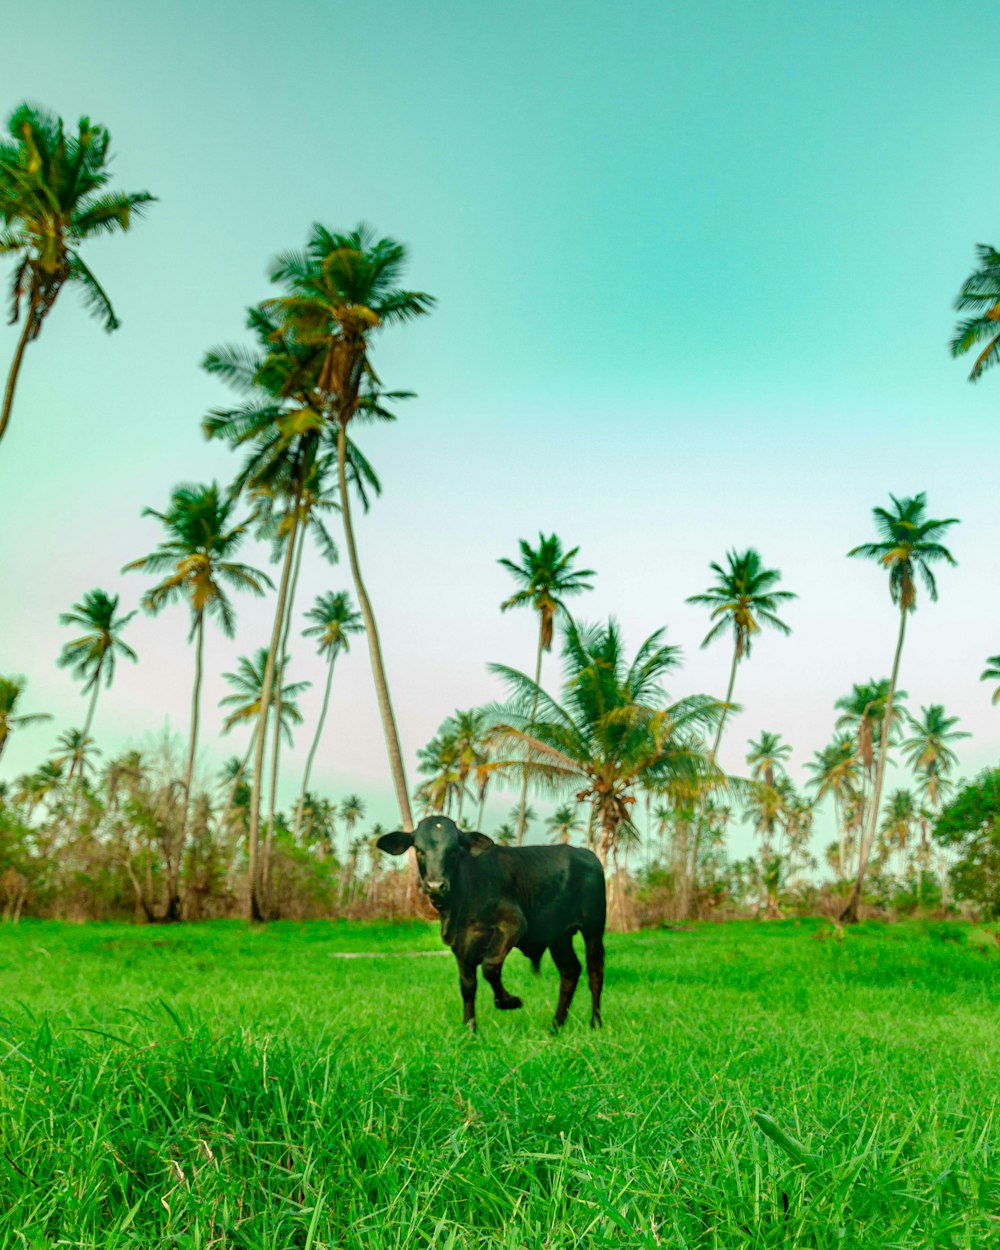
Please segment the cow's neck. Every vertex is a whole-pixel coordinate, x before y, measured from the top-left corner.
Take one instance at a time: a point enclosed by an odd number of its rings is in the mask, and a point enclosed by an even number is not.
[[[471,879],[474,874],[471,860],[464,860],[460,865],[446,902],[439,911],[440,927],[442,940],[446,945],[453,946],[461,932],[466,908],[464,904],[468,901]]]

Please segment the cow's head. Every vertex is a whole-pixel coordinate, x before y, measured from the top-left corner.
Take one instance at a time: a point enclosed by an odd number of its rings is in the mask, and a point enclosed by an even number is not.
[[[422,892],[426,894],[435,907],[440,908],[446,904],[462,858],[469,855],[476,856],[489,852],[495,845],[492,839],[482,833],[460,831],[453,821],[447,817],[438,815],[424,818],[413,833],[398,831],[383,835],[377,842],[378,848],[392,855],[402,855],[411,847],[415,848]]]

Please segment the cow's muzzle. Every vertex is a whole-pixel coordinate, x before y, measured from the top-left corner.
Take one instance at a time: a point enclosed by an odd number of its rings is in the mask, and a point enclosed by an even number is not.
[[[430,899],[435,904],[442,902],[447,896],[449,891],[448,881],[442,880],[428,881],[423,882],[423,889],[425,893]]]

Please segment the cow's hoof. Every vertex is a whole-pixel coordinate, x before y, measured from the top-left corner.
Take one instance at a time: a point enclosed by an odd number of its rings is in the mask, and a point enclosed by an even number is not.
[[[523,1007],[523,1003],[521,999],[515,996],[509,996],[502,1000],[496,1000],[496,1007],[500,1010],[515,1010]]]
[[[566,1021],[561,1021],[558,1017],[554,1017],[552,1025],[552,1034],[558,1034]]]
[[[469,1033],[474,1034],[477,1032],[477,1023],[475,1019],[472,1019],[465,1022],[465,1027]]]
[[[591,1018],[590,1025],[592,1029],[603,1028],[603,1023],[602,1018],[599,1012],[595,1012]]]

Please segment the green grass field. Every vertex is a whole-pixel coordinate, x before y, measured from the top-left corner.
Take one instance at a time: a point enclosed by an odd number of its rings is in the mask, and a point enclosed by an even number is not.
[[[481,986],[479,1035],[465,1034],[452,958],[341,958],[335,953],[440,950],[434,927],[282,923],[256,930],[233,924],[155,928],[27,922],[0,932],[0,1247],[496,1247],[538,1250],[566,1247],[1000,1247],[1000,947],[988,931],[960,931],[966,942],[949,941],[950,927],[860,927],[838,942],[821,922],[709,926],[609,938],[604,1032],[591,1033],[585,977],[564,1033],[549,1034],[558,976],[547,958],[538,979],[517,953],[508,962],[510,988],[525,998],[525,1011],[499,1014]],[[754,1113],[763,1112],[802,1146],[783,1145],[760,1128]]]

